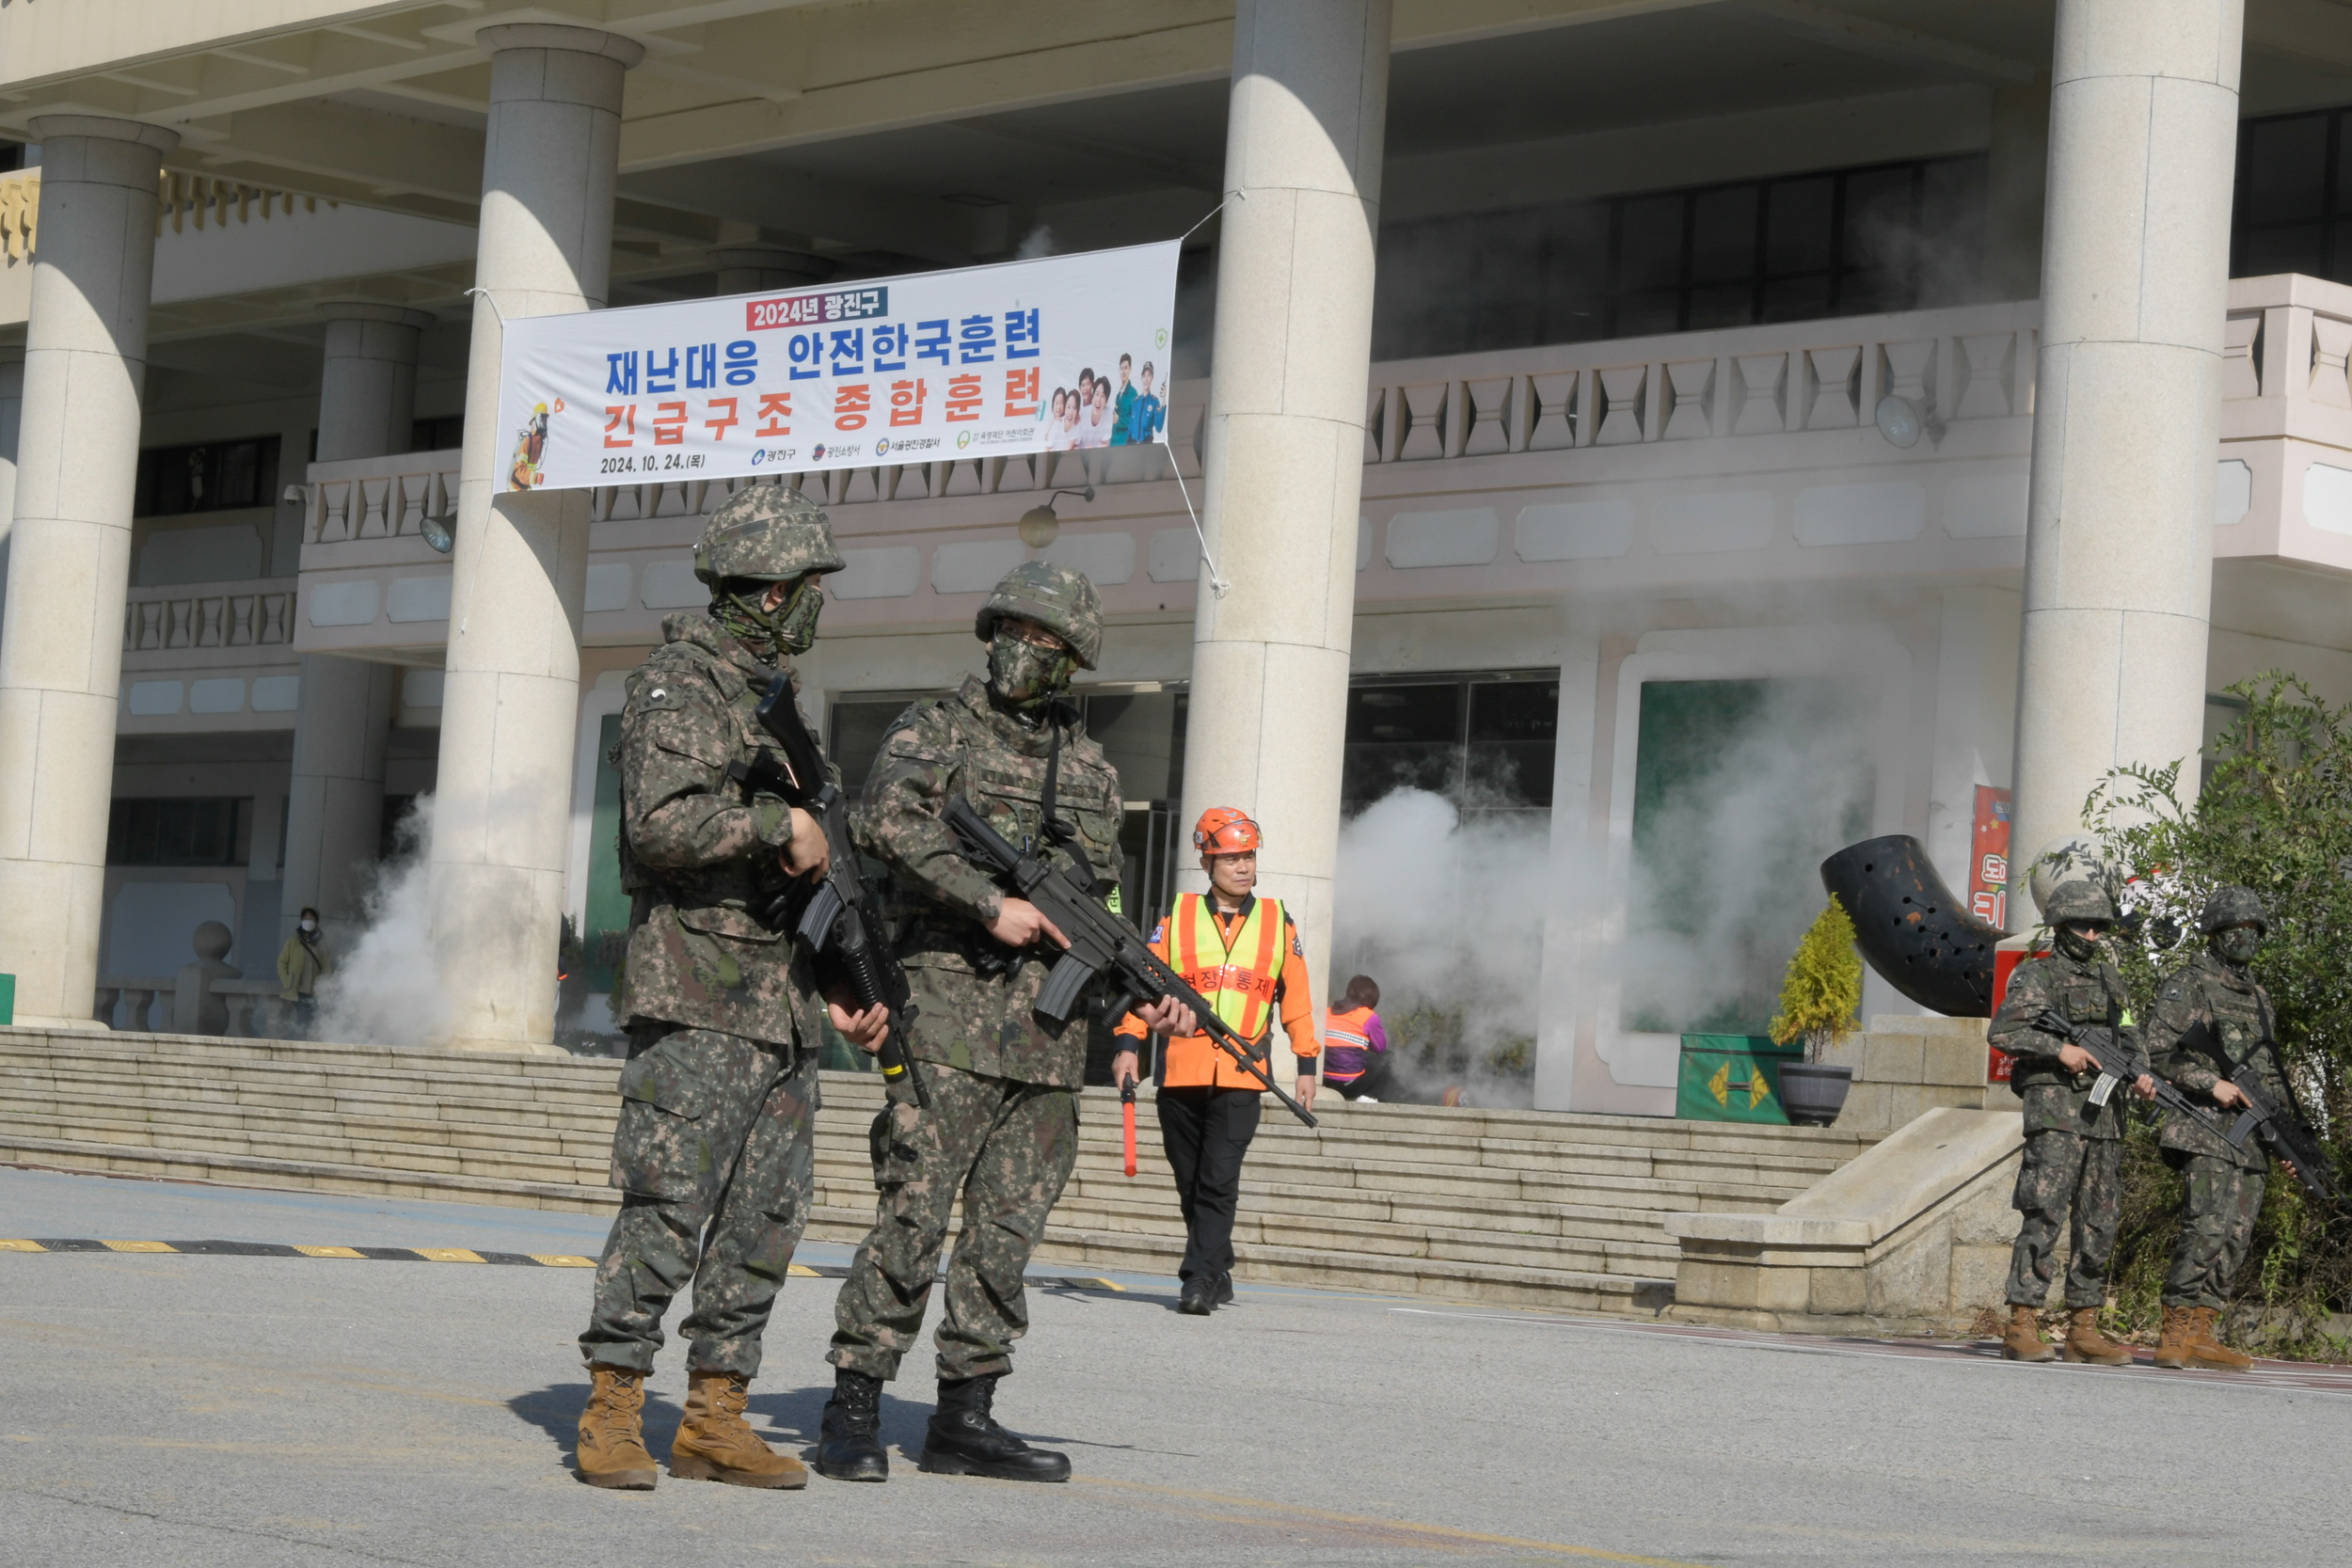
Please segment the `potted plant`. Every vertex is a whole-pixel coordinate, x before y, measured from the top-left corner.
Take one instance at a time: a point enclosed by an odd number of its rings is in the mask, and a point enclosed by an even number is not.
[[[1820,1062],[1825,1049],[1857,1026],[1862,986],[1862,964],[1854,947],[1854,927],[1835,895],[1801,942],[1784,974],[1780,1013],[1770,1023],[1771,1039],[1783,1046],[1801,1037],[1805,1041],[1804,1062],[1784,1064],[1779,1071],[1783,1103],[1791,1124],[1823,1126],[1834,1124],[1851,1087],[1852,1069]]]

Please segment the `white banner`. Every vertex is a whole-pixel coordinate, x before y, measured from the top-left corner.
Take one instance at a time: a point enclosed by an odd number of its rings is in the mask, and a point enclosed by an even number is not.
[[[514,320],[505,323],[499,408],[511,443],[503,476],[505,489],[560,488],[911,463],[1159,441],[1166,427],[1178,242],[782,292]]]

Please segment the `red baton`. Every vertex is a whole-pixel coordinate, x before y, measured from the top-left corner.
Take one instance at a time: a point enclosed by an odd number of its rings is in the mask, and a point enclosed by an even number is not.
[[[1122,1085],[1121,1095],[1123,1129],[1123,1172],[1126,1177],[1133,1178],[1137,1174],[1136,1118],[1136,1090],[1134,1081],[1130,1080]]]

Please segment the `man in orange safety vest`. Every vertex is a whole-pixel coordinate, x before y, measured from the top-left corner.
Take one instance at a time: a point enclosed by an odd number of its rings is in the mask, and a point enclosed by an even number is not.
[[[1295,1093],[1302,1106],[1312,1107],[1319,1044],[1313,1024],[1314,994],[1295,925],[1278,899],[1255,897],[1260,826],[1236,808],[1219,807],[1204,812],[1192,835],[1212,887],[1208,895],[1182,894],[1152,937],[1152,950],[1186,979],[1245,1041],[1269,1076],[1273,1029],[1278,1018],[1298,1065]],[[1174,1175],[1187,1232],[1179,1311],[1204,1316],[1232,1299],[1232,1241],[1241,1164],[1260,1121],[1262,1090],[1250,1075],[1203,1035],[1174,1034],[1167,1040],[1155,1072],[1157,1109],[1165,1151]],[[1138,1075],[1138,1047],[1147,1028],[1164,1033],[1183,1023],[1185,1010],[1172,1000],[1129,1015],[1116,1027],[1128,1043],[1112,1059],[1113,1083],[1123,1085]]]

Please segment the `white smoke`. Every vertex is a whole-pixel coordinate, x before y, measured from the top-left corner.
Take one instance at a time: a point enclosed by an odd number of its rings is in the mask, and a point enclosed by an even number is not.
[[[1015,259],[1024,261],[1038,259],[1054,254],[1054,235],[1050,225],[1040,223],[1031,229],[1019,243],[1015,252]]]
[[[1774,1010],[1787,962],[1826,900],[1817,868],[1827,855],[1867,835],[1874,779],[1864,720],[1850,688],[1822,680],[1768,682],[1760,704],[1710,736],[1701,763],[1681,776],[1637,829],[1623,941],[1602,957],[1602,972],[1622,983],[1622,1026],[1648,1032],[1762,1033]]]
[[[394,851],[378,868],[364,900],[362,930],[346,954],[336,955],[336,968],[318,986],[318,1037],[326,1040],[418,1048],[445,1037],[447,1020],[431,943],[429,894],[433,798],[421,795],[396,825]]]
[[[1392,792],[1342,826],[1337,864],[1332,994],[1355,973],[1372,975],[1382,990],[1379,1012],[1391,1037],[1390,1068],[1414,1098],[1434,1100],[1442,1087],[1463,1087],[1471,1102],[1491,1106],[1531,1103],[1530,1080],[1486,1065],[1493,1053],[1535,1037],[1546,909],[1551,878],[1548,856],[1549,821],[1540,812],[1463,813],[1439,794],[1409,788]]]
[[[1600,846],[1552,849],[1548,813],[1462,810],[1438,794],[1401,788],[1342,825],[1337,868],[1332,995],[1353,973],[1368,974],[1381,988],[1380,1014],[1391,1036],[1391,1067],[1412,1100],[1434,1101],[1449,1086],[1478,1106],[1529,1105],[1533,1079],[1509,1060],[1537,1034],[1548,917],[1584,936],[1576,989],[1580,1011],[1613,986],[1621,998],[1620,1027],[1635,1031],[1761,1033],[1775,1008],[1787,961],[1825,902],[1817,866],[1825,856],[1867,834],[1874,783],[1865,716],[1851,688],[1822,680],[1764,682],[1757,701],[1708,721],[1682,748],[1686,761],[1639,816],[1636,850],[1613,879]]]

